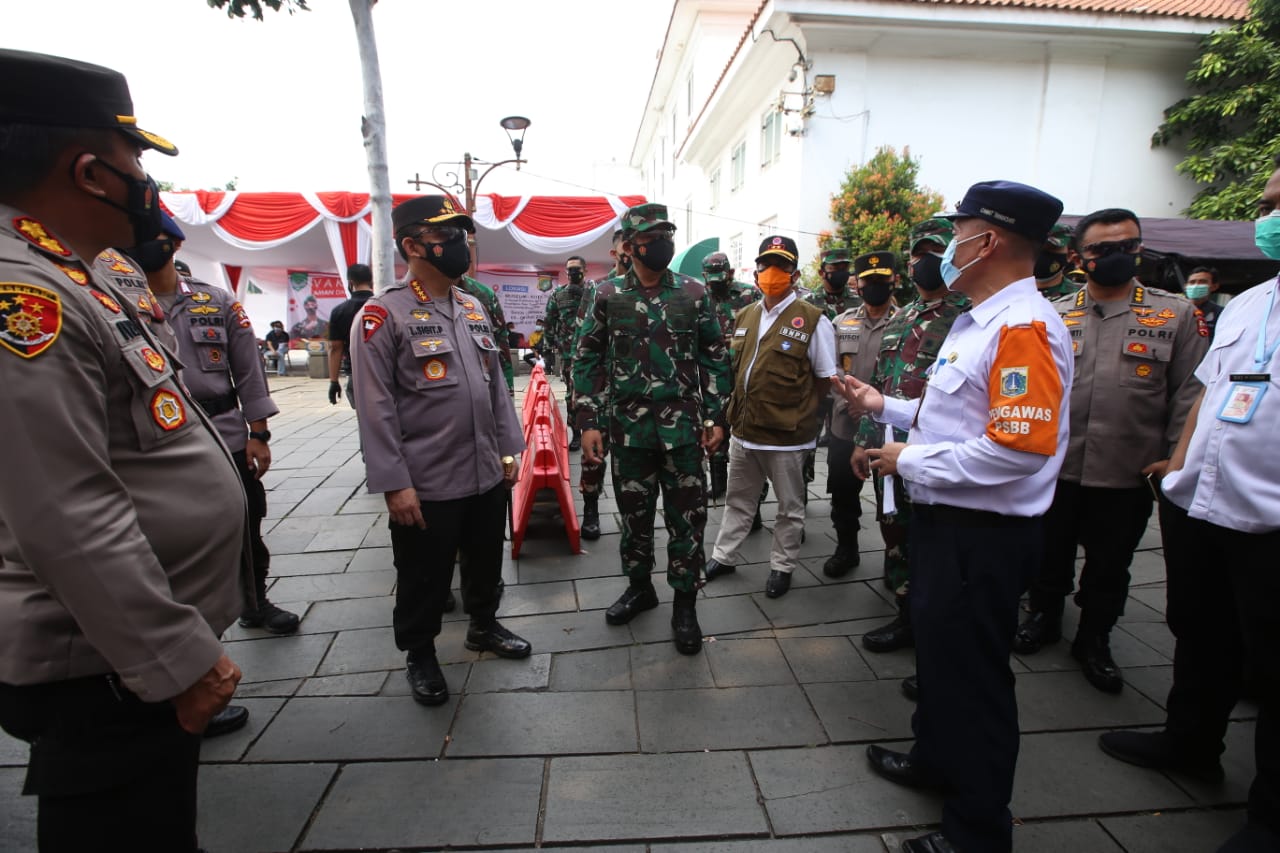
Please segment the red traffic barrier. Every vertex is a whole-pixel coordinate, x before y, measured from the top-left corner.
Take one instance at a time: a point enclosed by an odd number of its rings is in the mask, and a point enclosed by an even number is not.
[[[556,495],[572,552],[581,554],[580,537],[580,523],[570,482],[566,427],[541,367],[535,366],[522,408],[523,425],[527,448],[522,460],[520,475],[512,493],[512,558],[518,558],[537,495],[543,489],[551,489]]]

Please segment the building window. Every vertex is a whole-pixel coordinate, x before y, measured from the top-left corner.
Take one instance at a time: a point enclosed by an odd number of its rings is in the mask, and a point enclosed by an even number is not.
[[[718,208],[720,199],[721,179],[721,170],[718,168],[711,173],[710,180],[710,210],[714,211]]]
[[[745,180],[745,140],[738,143],[734,148],[731,155],[731,191],[735,192],[739,190],[743,187]]]
[[[782,116],[777,110],[771,107],[762,117],[761,124],[761,167],[767,167],[778,159],[781,150]]]
[[[729,241],[727,254],[732,265],[735,270],[742,268],[742,234],[738,234],[731,237]]]

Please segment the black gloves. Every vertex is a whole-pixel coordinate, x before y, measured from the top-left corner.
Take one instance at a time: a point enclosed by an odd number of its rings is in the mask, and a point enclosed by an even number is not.
[[[329,385],[328,394],[328,399],[331,404],[336,405],[342,393],[342,389],[340,383],[337,381],[331,381]]]

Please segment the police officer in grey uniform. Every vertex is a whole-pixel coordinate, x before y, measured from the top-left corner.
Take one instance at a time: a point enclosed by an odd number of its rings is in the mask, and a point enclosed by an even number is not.
[[[1135,276],[1141,265],[1141,229],[1137,217],[1126,209],[1104,209],[1085,216],[1077,226],[1072,257],[1089,276],[1085,288],[1051,302],[1071,334],[1076,379],[1071,391],[1070,440],[1050,508],[1044,519],[1044,561],[1029,594],[1030,616],[1018,627],[1014,649],[1026,655],[1060,639],[1065,598],[1073,589],[1077,544],[1084,547],[1085,559],[1075,600],[1081,609],[1079,627],[1071,650],[1088,681],[1100,691],[1121,692],[1123,680],[1109,650],[1109,633],[1122,614],[1128,593],[1132,558],[1152,512],[1153,494],[1146,477],[1176,443],[1191,406],[1203,387],[1193,375],[1208,346],[1208,330],[1193,303],[1178,295],[1144,286]]]
[[[466,233],[475,231],[472,220],[445,196],[421,196],[402,203],[392,212],[398,249],[409,265],[409,277],[366,302],[350,334],[353,379],[369,492],[383,494],[388,508],[397,585],[393,624],[397,647],[407,652],[407,678],[416,702],[435,706],[448,700],[448,689],[436,655],[435,642],[452,579],[455,555],[461,555],[463,605],[471,619],[465,646],[510,658],[528,657],[532,646],[496,621],[508,491],[518,473],[516,455],[524,449],[523,433],[504,381],[495,330],[478,299],[456,286],[471,264]]]
[[[291,634],[298,629],[300,617],[269,602],[266,590],[271,555],[260,534],[267,507],[265,490],[261,480],[271,464],[269,418],[280,412],[270,396],[255,333],[241,304],[226,290],[179,274],[172,258],[186,237],[169,215],[163,213],[160,237],[125,250],[144,271],[151,296],[173,332],[179,358],[184,365],[183,381],[202,409],[210,417],[237,464],[249,504],[250,537],[254,568],[254,596],[248,597],[239,621],[244,628],[261,628],[273,634]],[[147,297],[140,296],[139,309]]]
[[[0,726],[31,745],[24,793],[38,797],[37,843],[42,853],[112,848],[194,853],[200,731],[230,699],[241,674],[217,638],[240,611],[239,570],[246,567],[244,495],[230,456],[175,372],[175,364],[123,293],[90,266],[104,248],[152,239],[160,228],[157,188],[138,162],[144,148],[175,155],[172,143],[138,128],[124,76],[106,68],[39,54],[0,49],[0,272],[0,382],[13,403],[0,408],[0,431],[8,448],[0,495]]]

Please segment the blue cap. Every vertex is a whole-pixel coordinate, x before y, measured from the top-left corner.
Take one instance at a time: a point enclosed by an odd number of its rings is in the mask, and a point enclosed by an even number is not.
[[[170,215],[161,209],[161,231],[166,234],[180,241],[186,241],[186,236]]]
[[[1062,201],[1034,187],[1010,181],[979,182],[970,187],[954,213],[942,215],[947,219],[980,218],[1036,243],[1043,243],[1063,211]]]

